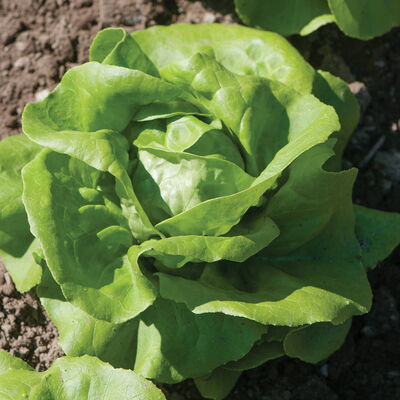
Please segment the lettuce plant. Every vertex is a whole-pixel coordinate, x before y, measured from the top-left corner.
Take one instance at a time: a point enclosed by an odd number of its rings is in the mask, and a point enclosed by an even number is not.
[[[75,400],[79,399],[96,400],[119,400],[123,399],[150,400],[165,400],[164,395],[154,385],[132,371],[122,370],[117,370],[93,357],[88,356],[78,357],[60,357],[46,372],[36,372],[28,364],[4,351],[0,351],[0,398],[5,400],[10,399],[43,400]]]
[[[67,71],[58,87],[43,101],[27,105],[23,115],[24,135],[7,138],[0,143],[1,176],[0,215],[0,243],[3,259],[19,290],[24,291],[36,286],[41,302],[60,331],[60,345],[68,356],[94,355],[116,367],[130,368],[145,377],[164,383],[176,383],[192,377],[204,397],[220,400],[229,393],[242,371],[284,355],[315,363],[327,357],[343,343],[353,316],[366,313],[371,307],[371,293],[366,274],[400,242],[400,216],[352,205],[352,191],[357,169],[340,171],[341,156],[359,115],[358,104],[344,82],[323,71],[315,71],[285,39],[276,34],[235,26],[211,25],[178,25],[167,27],[156,27],[130,35],[121,29],[106,29],[98,34],[90,50],[90,62]]]
[[[382,35],[396,26],[400,26],[400,2],[396,0],[388,0],[380,3],[375,0],[306,0],[299,1],[286,0],[235,0],[237,13],[246,24],[277,32],[284,35],[298,34],[307,35],[328,23],[335,22],[344,33],[351,37],[365,40]]]

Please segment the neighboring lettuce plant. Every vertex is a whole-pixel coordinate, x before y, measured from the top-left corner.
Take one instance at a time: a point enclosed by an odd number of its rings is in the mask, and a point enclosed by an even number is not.
[[[59,86],[42,102],[27,105],[23,115],[24,135],[7,138],[0,143],[0,243],[3,259],[19,290],[25,291],[39,284],[36,293],[59,330],[61,346],[68,356],[94,355],[116,367],[131,368],[144,377],[169,384],[192,378],[205,398],[221,399],[229,393],[242,371],[284,355],[315,363],[325,359],[343,343],[353,316],[367,313],[371,305],[371,293],[366,274],[400,242],[400,216],[352,205],[352,191],[357,169],[340,171],[342,153],[359,117],[358,104],[344,82],[323,71],[315,71],[286,40],[276,34],[235,26],[211,25],[179,25],[136,32],[131,36],[121,29],[108,29],[99,33],[90,50],[90,62],[67,71]]]
[[[390,0],[381,1],[373,0],[303,0],[299,1],[289,0],[234,0],[237,13],[246,24],[268,30],[275,31],[284,35],[298,34],[307,35],[328,23],[335,22],[344,33],[351,37],[365,40],[382,35],[400,24],[400,0]]]
[[[4,351],[0,351],[0,398],[4,400],[12,399],[41,400],[124,400],[130,399],[141,400],[165,400],[163,393],[149,381],[131,371],[113,368],[109,365],[93,357],[88,356],[80,357],[60,357],[46,372],[36,372],[28,364]]]

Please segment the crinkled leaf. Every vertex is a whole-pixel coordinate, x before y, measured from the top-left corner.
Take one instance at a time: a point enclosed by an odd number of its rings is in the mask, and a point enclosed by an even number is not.
[[[85,356],[80,358],[64,357],[57,360],[48,371],[43,374],[42,381],[33,389],[29,398],[31,400],[67,400],[84,399],[93,400],[100,399],[109,400],[126,399],[149,400],[165,400],[163,393],[150,382],[146,380],[132,371],[119,369],[114,369],[108,364],[102,362],[95,358],[89,356]]]
[[[18,399],[37,400],[71,400],[82,399],[95,400],[99,399],[108,400],[132,399],[143,400],[165,400],[164,396],[160,390],[140,376],[131,371],[113,368],[109,365],[89,356],[79,358],[69,357],[63,357],[55,361],[51,367],[45,372],[40,373],[32,370],[26,363],[4,352],[0,352],[0,366],[5,367],[0,370],[0,398],[6,400]]]
[[[281,82],[301,92],[310,92],[312,85],[314,71],[295,48],[281,36],[274,33],[251,29],[241,26],[217,24],[206,24],[193,26],[189,24],[179,24],[166,27],[158,26],[141,31],[136,31],[132,35],[141,48],[159,69],[175,62],[184,60],[199,52],[208,54],[215,57],[217,61],[230,71],[242,75],[257,75]],[[183,43],[181,37],[185,38]]]
[[[122,214],[118,215],[108,204],[101,195],[101,190],[98,186],[103,174],[74,158],[49,151],[43,150],[41,154],[23,170],[24,190],[24,201],[33,233],[40,240],[49,269],[68,300],[72,303],[100,319],[116,322],[124,321],[134,317],[145,309],[154,301],[155,296],[153,286],[142,274],[137,266],[135,256],[130,260],[125,254],[132,241],[131,234],[120,224],[124,221]],[[102,204],[90,204],[87,198],[82,195],[82,188],[98,191]]]
[[[157,101],[166,101],[176,99],[180,93],[179,89],[140,71],[92,62],[69,70],[55,90],[43,102],[28,104],[23,113],[23,130],[34,141],[58,152],[65,153],[77,158],[102,171],[108,171],[118,179],[119,189],[125,213],[129,219],[131,230],[137,238],[142,240],[157,234],[137,199],[125,169],[128,163],[128,146],[123,136],[117,133],[126,128],[135,113],[143,106]]]

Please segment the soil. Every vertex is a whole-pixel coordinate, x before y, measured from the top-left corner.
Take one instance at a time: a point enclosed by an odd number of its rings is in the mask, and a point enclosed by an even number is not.
[[[89,45],[99,29],[109,26],[122,26],[131,31],[152,25],[182,22],[198,23],[205,22],[238,23],[231,0],[195,1],[174,0],[0,0],[0,137],[21,133],[21,113],[26,102],[42,99],[59,81],[66,70],[77,64],[87,61]],[[355,319],[350,333],[343,347],[326,362],[315,366],[291,359],[280,359],[243,374],[228,400],[315,400],[323,398],[327,400],[362,400],[400,399],[400,248],[391,257],[369,274],[375,298],[372,311],[367,315]],[[305,38],[293,37],[292,41],[314,67],[327,70],[345,79],[357,95],[363,108],[362,120],[350,142],[345,155],[345,167],[357,166],[360,171],[354,194],[354,202],[379,209],[400,212],[400,29],[368,42],[348,39],[332,24]],[[17,292],[4,268],[0,265],[0,348],[24,359],[38,370],[46,369],[62,352],[57,346],[57,331],[44,312],[33,292],[22,295]],[[181,385],[164,387],[169,400],[202,399],[189,380]]]

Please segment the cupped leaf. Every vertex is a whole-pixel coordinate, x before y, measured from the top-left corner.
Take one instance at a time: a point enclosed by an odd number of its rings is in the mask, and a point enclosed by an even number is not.
[[[284,0],[269,0],[265,1],[255,0],[235,0],[236,11],[239,15],[245,24],[267,30],[274,31],[286,36],[297,33],[306,34],[310,33],[325,23],[333,21],[325,16],[330,14],[330,10],[326,0],[304,0],[300,1]],[[325,17],[321,22],[321,16]]]
[[[187,378],[205,375],[226,362],[242,358],[267,329],[263,326],[242,318],[231,317],[220,313],[209,313],[197,315],[189,311],[185,305],[158,298],[154,305],[143,313],[139,324],[137,353],[134,369],[145,377],[168,383],[176,383]]]
[[[103,173],[74,158],[44,149],[23,171],[24,189],[23,197],[32,231],[41,243],[46,261],[53,276],[62,289],[65,296],[71,303],[104,320],[121,322],[134,317],[144,310],[154,301],[155,295],[153,286],[141,273],[134,257],[130,259],[126,256],[127,250],[133,239],[127,227],[128,223],[116,205],[112,207],[101,194],[101,180],[106,178]],[[103,201],[99,204],[90,204],[87,195],[82,196],[82,188],[98,192],[98,197]]]
[[[356,221],[355,229],[357,237],[359,241],[362,252],[362,263],[366,269],[375,268],[379,262],[385,259],[400,243],[400,214],[380,211],[356,205],[354,208]]]
[[[290,357],[298,358],[309,363],[317,363],[325,359],[340,348],[343,344],[351,326],[351,319],[350,319],[339,325],[333,325],[329,323],[319,323],[296,329],[290,331],[283,341],[284,352]]]
[[[152,215],[151,204],[156,201],[162,209],[167,211],[172,216],[182,213],[210,199],[231,195],[240,191],[248,189],[254,181],[253,177],[248,174],[234,163],[216,158],[149,148],[141,148],[138,153],[139,164],[133,177],[133,186],[148,215]],[[153,199],[157,194],[161,198],[157,200]]]
[[[27,251],[33,239],[28,223],[27,216],[22,201],[22,192],[23,188],[22,184],[21,171],[24,166],[32,160],[41,149],[41,147],[29,140],[27,136],[23,135],[17,135],[3,139],[0,143],[0,251],[9,255],[15,258],[22,257]]]
[[[244,165],[242,157],[236,145],[226,133],[222,130],[221,121],[215,120],[209,124],[192,115],[188,115],[180,118],[174,119],[167,126],[165,131],[158,129],[144,129],[138,136],[133,144],[139,148],[153,148],[167,150],[174,152],[185,152],[201,156],[206,156],[220,159],[230,161],[237,165],[243,169]]]
[[[95,38],[90,48],[90,61],[94,61],[105,64],[118,66],[141,71],[154,76],[159,76],[157,68],[153,64],[141,49],[132,36],[122,28],[108,28],[99,32]]]
[[[223,66],[234,73],[242,75],[257,75],[281,82],[301,92],[307,92],[311,90],[314,73],[313,69],[287,40],[275,33],[259,31],[241,26],[216,24],[200,24],[195,26],[188,24],[178,24],[166,27],[158,26],[141,31],[136,31],[132,35],[141,48],[153,62],[159,70],[172,63],[184,60],[199,52],[208,54],[214,57]],[[184,36],[185,41],[181,42]]]
[[[130,227],[135,237],[142,240],[158,234],[150,222],[137,199],[126,171],[128,164],[128,145],[123,136],[118,133],[126,128],[135,113],[143,106],[157,101],[169,101],[177,98],[181,92],[178,88],[140,71],[92,62],[72,69],[66,73],[57,88],[42,102],[28,104],[23,113],[23,130],[34,141],[57,152],[65,153],[77,158],[102,171],[108,171],[116,176],[124,211],[129,220]]]

